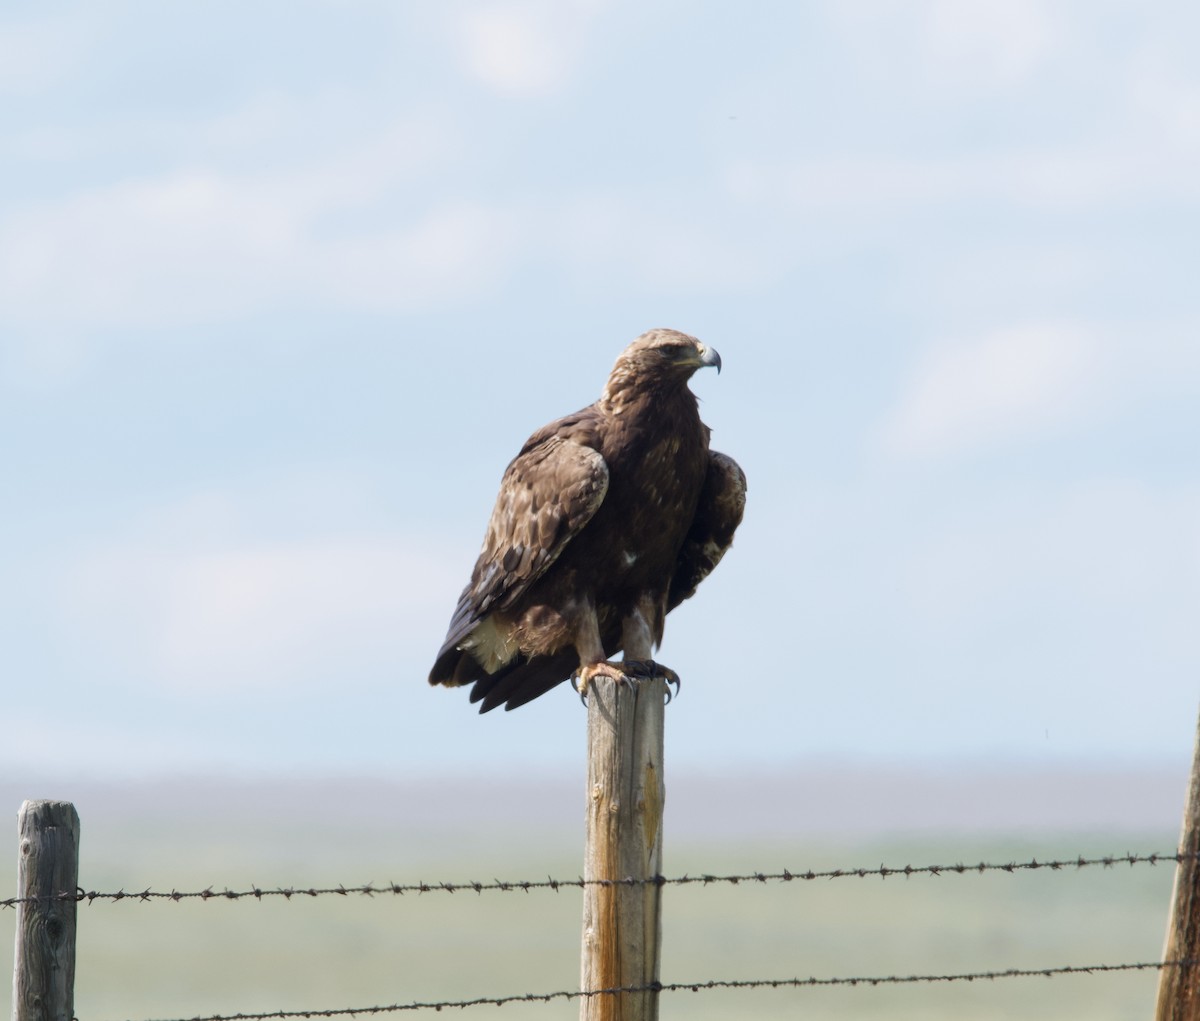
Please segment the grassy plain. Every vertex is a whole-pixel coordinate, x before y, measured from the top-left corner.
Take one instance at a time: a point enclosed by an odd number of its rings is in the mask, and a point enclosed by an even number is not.
[[[83,1021],[191,1017],[221,1013],[337,1008],[578,988],[579,893],[579,890],[276,900],[93,903],[80,906],[76,1014]],[[1171,867],[1125,866],[1077,870],[830,880],[666,888],[663,981],[926,974],[1156,960],[1160,953],[1173,872]],[[265,818],[260,825],[154,824],[85,827],[82,883],[88,889],[201,888],[540,878],[578,876],[579,850],[534,834],[410,833],[406,839],[384,840],[331,818],[321,827]],[[663,1019],[797,1018],[890,1019],[1130,1019],[1151,1017],[1157,976],[1153,972],[964,983],[663,994]],[[670,875],[1007,860],[1168,850],[1176,834],[1165,831],[1142,834],[1070,833],[1015,839],[924,834],[918,838],[696,840],[668,843],[667,871]],[[577,1017],[576,1002],[478,1007],[464,1014],[517,1020]],[[0,938],[11,941],[14,911],[0,912]]]

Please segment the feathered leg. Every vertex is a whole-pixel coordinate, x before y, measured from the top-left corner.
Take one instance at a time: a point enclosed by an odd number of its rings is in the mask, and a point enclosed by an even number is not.
[[[633,612],[624,619],[622,630],[622,647],[624,651],[623,671],[627,677],[642,679],[662,678],[668,682],[667,702],[673,698],[669,686],[674,686],[676,695],[681,685],[680,678],[676,672],[656,662],[653,658],[653,652],[662,635],[662,623],[666,613],[664,601],[646,593],[638,601]]]
[[[599,624],[594,608],[590,607],[578,615],[575,628],[574,644],[580,659],[580,665],[570,681],[585,706],[588,687],[595,676],[608,676],[618,683],[628,683],[628,679],[621,665],[607,661],[599,630]]]

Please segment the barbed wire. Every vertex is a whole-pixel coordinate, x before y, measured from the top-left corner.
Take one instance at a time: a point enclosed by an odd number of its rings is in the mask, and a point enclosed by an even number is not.
[[[546,1002],[631,993],[696,992],[725,989],[844,987],[987,981],[1009,978],[1034,977],[1054,978],[1059,976],[1154,970],[1176,967],[1195,967],[1200,961],[1186,960],[1067,966],[1036,969],[1010,969],[949,974],[858,976],[821,978],[747,979],[712,980],[696,982],[658,983],[580,991],[563,990],[545,993],[530,993],[452,1001],[424,1001],[362,1007],[206,1015],[171,1021],[268,1021],[298,1018],[327,1018],[424,1010],[460,1009],[487,1005],[499,1007],[514,1003]]]
[[[1087,857],[967,864],[961,862],[947,865],[857,867],[816,870],[765,872],[720,875],[704,873],[692,876],[606,879],[559,879],[477,882],[396,883],[302,887],[296,886],[269,888],[254,886],[241,890],[205,888],[193,891],[157,890],[102,892],[80,889],[39,897],[10,897],[0,901],[0,909],[43,899],[84,902],[146,902],[160,900],[228,900],[279,898],[287,900],[335,895],[360,896],[471,892],[528,892],[539,890],[583,889],[589,886],[672,886],[811,881],[819,879],[912,877],[917,875],[978,874],[993,872],[1012,873],[1041,870],[1060,871],[1100,866],[1173,864],[1200,859],[1200,853],[1178,852]]]

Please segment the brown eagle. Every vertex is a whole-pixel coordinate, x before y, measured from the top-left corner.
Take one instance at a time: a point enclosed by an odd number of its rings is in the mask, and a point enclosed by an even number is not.
[[[676,674],[652,661],[653,650],[662,640],[665,615],[688,598],[722,558],[744,513],[746,475],[730,457],[709,450],[709,435],[687,382],[698,368],[722,365],[718,353],[695,338],[673,330],[654,329],[637,338],[620,354],[598,401],[535,432],[507,468],[471,580],[462,593],[428,681],[451,686],[473,683],[470,702],[482,701],[481,713],[503,704],[510,711],[575,676],[582,695],[593,676],[664,677],[678,685]],[[607,662],[622,651],[623,663]]]

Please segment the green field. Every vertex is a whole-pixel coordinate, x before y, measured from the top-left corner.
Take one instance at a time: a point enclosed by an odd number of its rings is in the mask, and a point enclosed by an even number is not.
[[[80,906],[76,1014],[83,1021],[192,1017],[203,1014],[336,1008],[578,988],[580,892],[573,890],[273,900],[97,903]],[[1161,952],[1173,867],[1127,866],[1062,871],[822,880],[807,882],[671,887],[664,890],[663,981],[926,974],[1156,960]],[[88,889],[200,888],[542,878],[578,876],[578,849],[467,834],[386,842],[329,823],[313,832],[277,823],[222,832],[218,827],[85,829],[81,882]],[[929,985],[664,993],[661,1017],[699,1019],[830,1017],[859,1019],[1146,1018],[1152,1015],[1157,976],[1154,972]],[[1175,834],[1160,831],[1139,837],[1084,834],[1032,840],[922,836],[919,840],[719,843],[667,846],[668,875],[1008,860],[1168,850]],[[577,1016],[577,1003],[475,1007],[460,1016],[544,1019]],[[0,912],[0,934],[11,941],[14,911]]]

